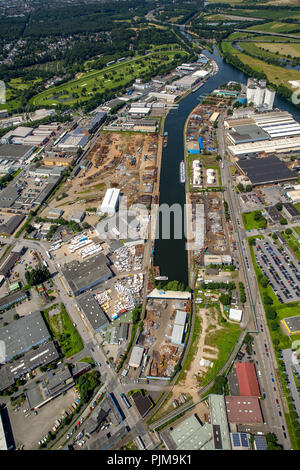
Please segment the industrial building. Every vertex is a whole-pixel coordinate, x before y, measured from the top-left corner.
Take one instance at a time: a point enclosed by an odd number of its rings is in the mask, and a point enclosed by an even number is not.
[[[251,155],[255,156],[258,154],[265,154],[284,153],[299,152],[300,148],[300,136],[292,138],[281,138],[274,140],[268,141],[253,142],[242,144],[238,144],[234,146],[228,146],[228,150],[231,155],[236,158],[246,157]]]
[[[297,334],[300,333],[300,317],[299,315],[297,316],[289,317],[282,320],[282,323],[286,329],[289,335]]]
[[[24,354],[22,358],[12,362],[5,365],[0,368],[0,391],[4,390],[14,384],[16,379],[20,377],[42,365],[47,365],[54,361],[59,360],[59,355],[55,347],[54,343],[52,341],[41,344],[34,349]]]
[[[267,450],[267,441],[265,436],[256,436],[258,435],[254,436],[254,449],[257,450],[261,451],[262,450]]]
[[[22,163],[30,157],[33,153],[37,146],[33,145],[29,145],[7,144],[2,144],[4,145],[0,145],[0,158],[2,161],[5,160],[13,160]]]
[[[269,135],[262,129],[258,125],[254,124],[247,124],[245,125],[237,125],[231,128],[231,130],[227,133],[227,137],[230,143],[234,145],[269,140]]]
[[[129,361],[129,366],[134,368],[138,368],[141,364],[144,352],[144,348],[140,346],[136,345],[133,348]]]
[[[23,215],[15,215],[7,219],[9,220],[5,222],[0,225],[0,234],[8,235],[12,235],[24,219],[26,217]]]
[[[0,328],[0,338],[5,344],[5,362],[9,361],[14,357],[18,355],[23,354],[32,348],[41,344],[50,339],[50,334],[40,312],[36,311],[9,324]]]
[[[172,331],[171,342],[176,344],[183,345],[184,345],[184,337],[185,329],[187,321],[187,316],[186,312],[179,310],[177,310],[174,322],[173,330]]]
[[[73,213],[72,213],[70,217],[70,220],[75,222],[77,223],[81,223],[84,219],[86,214],[85,211],[77,211]]]
[[[229,255],[221,255],[205,254],[204,257],[204,266],[217,265],[228,265],[232,264],[232,257]]]
[[[33,129],[33,128],[20,126],[16,128],[7,132],[0,140],[1,144],[12,144],[10,143],[20,144],[22,139],[28,136],[32,133]]]
[[[69,156],[53,156],[45,155],[42,160],[42,164],[46,166],[57,166],[68,167],[72,165],[74,161],[74,157],[73,155]]]
[[[282,218],[282,214],[281,213],[276,207],[277,206],[269,206],[271,207],[266,207],[265,209],[268,215],[273,223],[279,223]]]
[[[104,254],[100,253],[84,261],[79,261],[75,260],[64,265],[62,269],[62,272],[70,287],[74,295],[76,296],[112,277],[113,274],[109,267],[110,263],[109,259]]]
[[[0,208],[17,210],[24,209],[30,210],[33,206],[42,204],[47,199],[62,177],[62,173],[58,176],[53,175],[35,182],[31,182],[36,187],[32,187],[30,191],[27,191],[29,181],[19,183],[19,178],[17,181],[13,181],[4,189],[0,192]],[[30,176],[33,173],[42,174],[38,172],[39,168],[33,172],[29,171]],[[49,168],[45,168],[45,170],[53,170]]]
[[[114,188],[109,188],[106,192],[102,204],[100,208],[101,213],[106,213],[110,215],[114,214],[117,210],[118,209],[120,194],[120,189]]]
[[[298,176],[297,172],[290,170],[278,157],[274,156],[268,156],[270,157],[261,158],[241,159],[236,162],[236,166],[242,174],[248,177],[251,182],[253,186],[278,183],[280,182],[297,180]]]
[[[256,374],[255,367],[253,363],[235,363],[235,369],[237,377],[240,394],[240,396],[244,396],[248,397],[250,396],[254,397],[258,397],[262,394],[260,392]]]
[[[120,324],[111,328],[111,335],[110,344],[119,344],[122,342],[127,340],[128,338],[129,324],[127,323],[120,323]]]
[[[229,423],[242,424],[263,424],[263,419],[260,404],[258,397],[248,396],[225,396],[226,409],[228,421]]]
[[[131,396],[138,411],[141,417],[144,418],[153,406],[153,403],[150,397],[151,396],[145,395],[145,396],[139,391],[135,391]]]
[[[61,209],[57,208],[50,208],[47,214],[47,218],[50,219],[59,219],[64,213],[65,212]]]
[[[233,432],[235,433],[230,433],[231,444],[232,450],[251,450],[250,434],[237,432]]]
[[[236,309],[230,308],[229,315],[229,319],[234,321],[241,322],[242,317],[243,315],[243,311],[239,309]]]
[[[72,387],[75,383],[71,373],[67,365],[63,365],[58,368],[52,371],[47,372],[43,377],[41,382],[34,387],[26,391],[25,394],[27,399],[28,405],[30,409],[37,409],[58,396]]]
[[[79,306],[91,325],[96,334],[104,328],[109,325],[109,320],[104,311],[99,304],[94,296],[90,293],[86,293],[79,297],[77,301]]]
[[[208,399],[208,405],[210,417],[210,422],[203,424],[196,414],[190,416],[173,428],[169,430],[160,432],[161,438],[168,450],[231,450],[231,443],[226,412],[224,397],[220,395],[209,394]]]
[[[28,295],[27,292],[23,291],[18,291],[0,299],[0,311],[8,309],[10,307],[15,304],[23,301],[28,299]],[[4,272],[2,267],[2,273]]]
[[[253,103],[256,107],[261,108],[268,110],[272,109],[276,93],[272,90],[266,87],[266,80],[257,80],[249,77],[247,85],[247,103]]]
[[[295,223],[300,222],[300,214],[295,206],[291,203],[284,203],[283,206],[283,212],[286,216],[290,222]]]

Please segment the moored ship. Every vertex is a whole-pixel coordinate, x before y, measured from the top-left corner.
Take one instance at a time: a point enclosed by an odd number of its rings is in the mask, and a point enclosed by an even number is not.
[[[168,142],[168,132],[164,132],[163,139],[163,147],[166,147]]]
[[[180,181],[181,183],[185,183],[185,166],[184,161],[181,161],[180,164]]]

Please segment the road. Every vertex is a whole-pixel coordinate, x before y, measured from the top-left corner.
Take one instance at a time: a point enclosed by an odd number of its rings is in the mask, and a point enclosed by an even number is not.
[[[278,438],[278,442],[282,445],[285,450],[291,449],[290,437],[284,438],[282,426],[287,429],[286,423],[282,409],[282,405],[286,410],[286,400],[284,395],[280,396],[279,391],[281,388],[276,375],[277,364],[271,340],[268,329],[264,311],[260,296],[256,277],[247,240],[247,232],[244,230],[238,198],[233,185],[230,168],[231,164],[227,157],[225,150],[224,131],[223,123],[225,118],[224,112],[220,117],[217,133],[219,151],[223,164],[221,170],[222,183],[226,188],[226,195],[230,209],[231,217],[237,243],[241,273],[245,282],[247,298],[250,302],[252,313],[246,321],[247,328],[254,334],[254,345],[256,369],[260,371],[261,375],[259,379],[261,391],[266,394],[266,398],[262,402],[263,415],[270,431],[275,433]],[[276,399],[283,402],[280,406],[276,404]],[[274,377],[275,383],[271,382]],[[282,416],[278,416],[280,411]]]

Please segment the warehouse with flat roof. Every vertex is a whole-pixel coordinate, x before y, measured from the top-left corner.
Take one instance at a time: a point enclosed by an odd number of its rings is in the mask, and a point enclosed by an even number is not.
[[[37,346],[50,339],[50,334],[41,313],[36,311],[9,324],[0,328],[0,338],[5,344],[5,362],[9,361],[16,356],[25,353],[35,346]]]
[[[104,311],[99,304],[95,298],[91,293],[86,293],[88,294],[84,294],[78,298],[78,303],[83,312],[87,318],[93,329],[97,333],[109,324],[109,320]]]
[[[36,147],[31,145],[9,144],[2,144],[4,145],[0,145],[0,159],[3,160],[14,160],[23,162],[25,160],[31,156],[34,151]]]
[[[258,397],[248,396],[225,396],[226,410],[229,423],[244,424],[263,424],[263,419],[259,401]]]
[[[113,214],[116,212],[118,207],[120,195],[120,189],[114,188],[109,188],[106,192],[101,206],[100,209],[102,213]]]
[[[141,364],[143,356],[144,350],[144,348],[140,346],[137,345],[133,348],[129,362],[129,366],[134,368],[138,368]]]
[[[113,273],[108,266],[109,266],[110,262],[108,258],[104,254],[100,253],[84,261],[75,260],[64,265],[62,269],[62,272],[70,287],[74,295],[76,296],[112,277]]]
[[[16,360],[11,363],[6,364],[0,368],[0,391],[4,390],[9,387],[12,386],[17,378],[22,376],[40,366],[41,365],[47,365],[50,363],[59,359],[59,355],[52,340],[38,346],[34,349],[24,354],[20,359]]]
[[[282,320],[282,323],[287,331],[289,335],[297,334],[300,333],[300,315],[297,316],[289,317]]]
[[[210,394],[208,397],[208,406],[210,414],[210,423],[202,423],[196,414],[188,417],[173,429],[161,432],[160,435],[168,450],[231,450],[231,445],[224,397],[221,395]]]
[[[273,140],[259,141],[256,142],[242,143],[236,145],[228,146],[228,150],[230,154],[234,157],[239,158],[252,155],[263,154],[284,153],[299,152],[300,148],[300,135],[295,137],[288,138],[281,138]]]
[[[268,156],[270,157],[261,158],[241,159],[236,162],[237,167],[243,174],[249,178],[253,186],[275,183],[286,181],[290,181],[297,180],[298,176],[297,172],[290,170],[278,157],[274,156]]]

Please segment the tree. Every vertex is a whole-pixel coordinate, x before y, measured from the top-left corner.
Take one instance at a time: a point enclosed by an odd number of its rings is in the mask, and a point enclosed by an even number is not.
[[[292,229],[288,228],[285,230],[285,232],[287,235],[291,235],[292,233]]]
[[[274,206],[280,211],[281,211],[283,207],[283,204],[280,202],[279,202]]]
[[[266,276],[262,276],[260,279],[260,280],[262,287],[266,288],[269,282],[267,277]]]
[[[256,241],[255,238],[250,238],[249,242],[250,246],[255,246],[256,245]]]
[[[269,295],[265,294],[263,297],[263,300],[264,304],[268,305],[272,305],[273,304],[273,300],[272,299]]]
[[[270,327],[272,331],[274,331],[278,330],[279,326],[279,325],[276,321],[272,321],[271,323],[270,321]]]
[[[268,309],[266,315],[269,320],[275,320],[277,316],[277,312],[273,309]]]
[[[283,218],[280,220],[280,224],[283,225],[287,225],[288,223],[287,219],[285,218]]]
[[[252,186],[250,185],[246,185],[246,192],[251,192],[252,190]]]
[[[230,305],[231,303],[231,296],[228,294],[224,294],[222,293],[219,298],[220,302],[224,305]]]
[[[240,183],[237,185],[237,189],[241,192],[245,191],[244,190],[244,187],[242,183]]]
[[[260,221],[263,217],[260,211],[255,211],[254,216],[254,220],[256,221]]]

